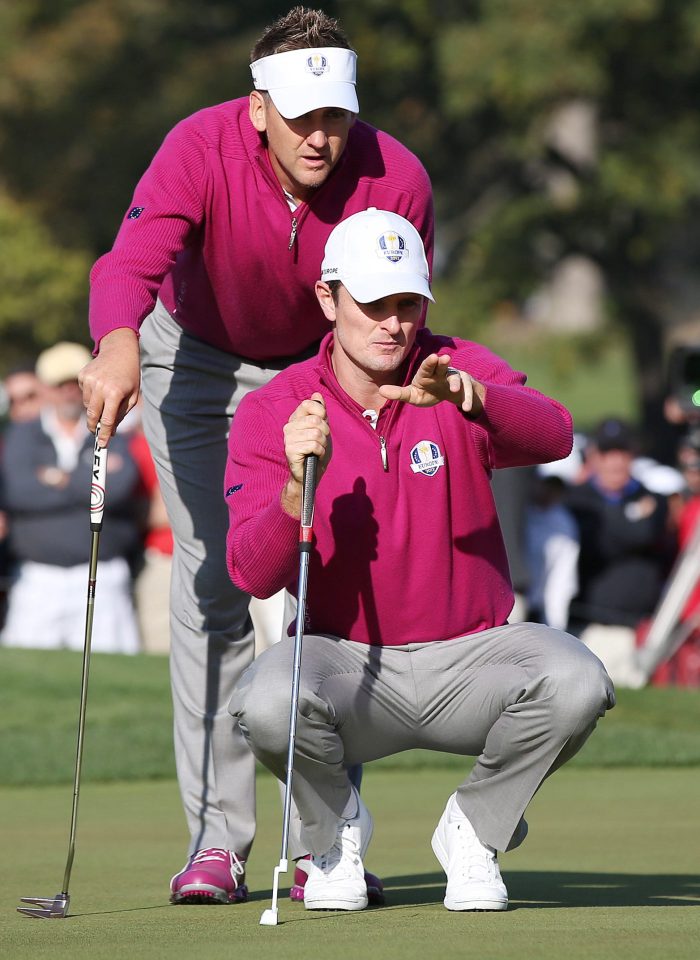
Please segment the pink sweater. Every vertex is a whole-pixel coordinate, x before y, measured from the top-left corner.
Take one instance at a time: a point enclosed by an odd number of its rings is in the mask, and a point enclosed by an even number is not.
[[[153,308],[157,294],[182,327],[217,348],[258,361],[297,355],[322,337],[329,329],[314,295],[326,240],[335,223],[369,206],[390,209],[410,219],[422,235],[430,259],[433,241],[432,193],[428,176],[416,157],[393,138],[361,121],[355,122],[340,160],[324,185],[292,214],[272,169],[266,149],[248,117],[248,97],[205,109],[180,122],[167,136],[138,185],[111,252],[98,259],[91,273],[90,326],[95,342],[117,326],[136,329]]]
[[[436,336],[425,330],[419,332],[406,377],[409,381],[419,362],[431,352],[450,354],[453,366],[466,370],[487,386],[484,414],[471,422],[451,402],[424,409],[389,401],[381,410],[376,431],[362,415],[362,408],[340,388],[331,366],[332,335],[323,340],[319,356],[285,370],[265,387],[246,396],[233,420],[225,482],[230,521],[226,557],[232,581],[247,592],[265,598],[284,586],[296,591],[299,522],[282,511],[279,495],[288,477],[282,427],[298,404],[318,389],[326,400],[334,453],[317,491],[314,525],[315,545],[309,565],[307,632],[326,632],[371,645],[394,645],[447,639],[504,624],[511,610],[513,599],[506,556],[489,480],[492,468],[532,464],[566,457],[572,446],[571,416],[560,404],[525,386],[525,378],[479,344]],[[385,443],[387,470],[380,453]]]

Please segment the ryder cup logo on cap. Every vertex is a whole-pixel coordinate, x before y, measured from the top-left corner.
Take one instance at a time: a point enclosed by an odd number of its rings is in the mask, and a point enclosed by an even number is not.
[[[322,281],[340,280],[354,299],[361,303],[369,303],[393,294],[414,293],[433,301],[429,283],[429,269],[420,235],[409,221],[395,213],[372,207],[351,216],[336,226],[329,236],[321,269]]]
[[[293,119],[316,109],[330,107],[345,109],[356,114],[359,110],[356,92],[356,55],[354,51],[338,47],[308,48],[288,51],[261,58],[250,64],[255,89],[267,91],[279,113],[286,119]]]
[[[396,263],[403,257],[406,250],[406,244],[404,238],[395,232],[391,231],[383,234],[378,238],[378,242],[381,254],[392,262]]]

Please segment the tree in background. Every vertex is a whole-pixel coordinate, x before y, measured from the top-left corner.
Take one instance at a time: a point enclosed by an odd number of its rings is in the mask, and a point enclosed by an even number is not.
[[[210,102],[227,99],[248,88],[248,49],[265,4],[163,0],[57,0],[51,4],[28,0],[20,4],[0,3],[0,198],[0,228],[4,235],[19,230],[22,236],[4,244],[0,274],[12,280],[0,287],[0,330],[2,367],[10,367],[15,356],[42,349],[60,337],[88,342],[87,317],[88,268],[109,247],[136,183],[166,132],[177,120]],[[278,2],[276,13],[287,7]]]
[[[11,368],[15,362],[38,353],[42,346],[54,343],[61,339],[80,340],[85,336],[85,312],[89,258],[84,252],[62,249],[29,205],[18,203],[0,192],[0,337],[2,341],[1,355],[5,369]]]
[[[696,313],[697,294],[690,281],[697,272],[693,218],[700,193],[700,117],[696,109],[700,84],[700,0],[528,0],[442,0],[405,0],[400,6],[383,0],[339,0],[322,6],[341,18],[360,56],[360,98],[364,118],[395,134],[422,157],[434,181],[438,219],[438,282],[442,320],[457,333],[487,325],[505,302],[520,317],[536,293],[572,257],[595,265],[604,281],[609,319],[627,336],[636,353],[641,417],[648,432],[661,430],[662,358],[668,328]],[[206,104],[228,99],[249,90],[248,49],[262,26],[290,7],[290,3],[171,0],[67,0],[49,4],[0,5],[0,160],[6,192],[44,224],[60,258],[70,249],[90,261],[109,246],[135,183],[167,130],[180,118]],[[601,332],[566,340],[576,350],[600,348],[607,338]],[[66,301],[82,314],[85,288],[74,281]],[[42,315],[43,284],[34,283],[35,316]],[[6,329],[0,289],[0,337]]]
[[[352,4],[346,19],[363,52],[362,81],[379,125],[389,126],[390,115],[400,118],[405,140],[426,158],[436,190],[441,264],[456,327],[467,303],[483,320],[504,300],[521,308],[564,259],[578,254],[598,266],[606,283],[608,315],[625,331],[636,355],[641,418],[647,431],[660,437],[664,429],[660,401],[664,391],[663,357],[666,333],[673,324],[693,319],[698,340],[697,255],[691,226],[700,194],[700,117],[696,107],[700,90],[700,3],[693,0],[589,0],[582,5],[563,0],[491,0],[487,3],[445,2],[437,10],[426,0],[414,0],[397,9],[387,4]]]

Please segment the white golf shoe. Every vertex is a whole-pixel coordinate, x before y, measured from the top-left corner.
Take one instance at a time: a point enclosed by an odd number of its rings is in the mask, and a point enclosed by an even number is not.
[[[457,803],[455,793],[449,799],[432,838],[432,848],[448,878],[444,905],[450,911],[498,911],[507,909],[508,903],[507,890],[501,876],[494,848],[482,843],[477,836],[472,825]]]
[[[373,828],[373,821],[370,813],[353,786],[353,793],[357,802],[357,811],[355,816],[340,821],[335,841],[329,851],[321,856],[313,856],[303,864],[308,875],[304,888],[304,906],[310,910],[361,910],[368,906],[367,889],[362,859],[371,839]]]

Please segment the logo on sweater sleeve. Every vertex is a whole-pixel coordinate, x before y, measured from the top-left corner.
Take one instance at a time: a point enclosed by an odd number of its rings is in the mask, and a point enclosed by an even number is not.
[[[126,219],[130,220],[134,220],[140,217],[145,208],[141,206],[136,206],[131,209],[127,215]]]
[[[415,473],[421,473],[427,476],[432,476],[436,474],[440,467],[445,465],[445,459],[436,443],[428,440],[420,440],[412,449],[410,453],[411,463],[411,470]]]

